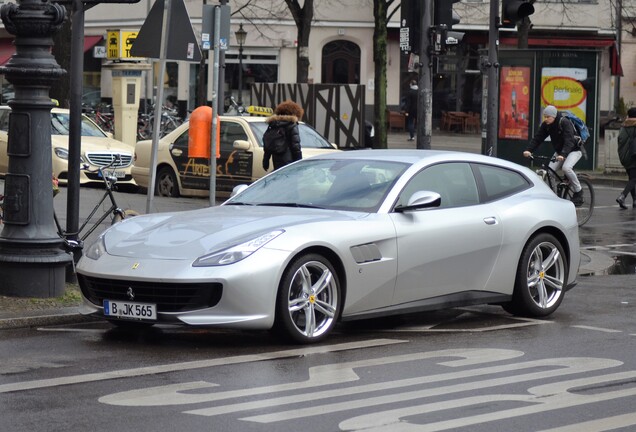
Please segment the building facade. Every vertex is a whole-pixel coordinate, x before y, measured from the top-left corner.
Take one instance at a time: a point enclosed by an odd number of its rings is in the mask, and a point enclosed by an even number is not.
[[[587,52],[594,58],[596,70],[594,76],[599,118],[613,111],[620,95],[628,106],[636,104],[636,72],[632,66],[636,47],[636,28],[633,23],[635,0],[539,0],[534,3],[535,12],[531,17],[532,25],[528,40],[528,50],[542,50],[558,52]],[[250,103],[249,84],[260,82],[296,82],[297,28],[283,0],[237,0],[227,2],[232,9],[230,39],[225,53],[224,93],[239,99],[239,80],[244,88],[240,98],[246,105]],[[373,0],[315,0],[315,9],[307,53],[309,60],[309,83],[345,83],[365,85],[367,113],[371,113],[374,100],[374,75],[373,42],[374,29]],[[442,110],[463,111],[481,111],[483,91],[483,57],[488,44],[489,2],[482,0],[463,0],[453,6],[462,19],[452,29],[465,33],[464,40],[439,59],[436,67],[433,93],[434,119],[439,118]],[[89,98],[108,100],[112,97],[111,78],[108,64],[121,61],[149,63],[148,59],[108,59],[109,31],[119,31],[132,36],[141,28],[155,0],[143,0],[135,4],[101,4],[86,10],[84,92]],[[408,61],[400,50],[400,12],[396,11],[390,18],[387,64],[388,79],[387,102],[389,106],[399,107],[408,82],[418,71],[408,71]],[[193,110],[202,84],[200,71],[201,65],[185,62],[168,62],[163,97],[175,97],[185,109]],[[203,1],[199,0],[184,0],[197,38],[201,35]],[[518,52],[516,29],[500,29],[500,52]],[[153,100],[157,88],[155,67],[144,73],[142,98]],[[0,63],[6,62],[12,53],[11,36],[0,26]],[[247,33],[240,60],[238,45],[234,35],[240,24]],[[620,50],[623,76],[616,70]],[[391,7],[389,14],[400,4],[397,0]],[[127,37],[119,42],[134,41],[134,37]],[[207,100],[211,98],[209,89],[205,89]],[[206,82],[212,80],[209,69]],[[616,3],[623,3],[620,13]]]

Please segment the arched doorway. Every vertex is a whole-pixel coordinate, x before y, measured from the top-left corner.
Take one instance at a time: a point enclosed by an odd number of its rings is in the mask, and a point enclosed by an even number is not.
[[[324,46],[322,52],[322,83],[337,84],[360,84],[360,49],[358,45],[352,42],[344,40],[337,40],[329,43]]]

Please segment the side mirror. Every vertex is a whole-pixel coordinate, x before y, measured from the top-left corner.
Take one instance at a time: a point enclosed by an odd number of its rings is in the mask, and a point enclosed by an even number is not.
[[[397,206],[395,209],[396,212],[402,212],[422,209],[429,208],[439,207],[441,203],[441,197],[439,193],[430,191],[416,191],[410,198],[407,205]]]
[[[232,191],[230,197],[231,198],[239,194],[245,190],[246,188],[247,190],[248,185],[244,184],[240,184],[240,185],[235,186]]]
[[[246,151],[250,149],[250,144],[248,141],[244,140],[235,140],[233,143],[233,148],[239,150]]]

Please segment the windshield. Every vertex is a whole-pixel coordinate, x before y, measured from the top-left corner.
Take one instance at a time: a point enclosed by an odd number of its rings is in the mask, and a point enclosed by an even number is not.
[[[53,112],[51,115],[51,119],[52,135],[61,135],[68,136],[70,129],[70,117],[68,113],[57,113]],[[106,136],[102,130],[85,116],[82,116],[81,131],[81,136],[88,136],[105,138]]]
[[[373,160],[311,159],[307,159],[284,167],[263,178],[238,195],[227,201],[225,205],[270,205],[315,207],[340,210],[373,212],[377,211],[388,193],[401,174],[407,169],[408,165],[404,163]]]
[[[323,137],[316,131],[308,125],[300,122],[299,127],[301,148],[318,148],[333,149],[334,147]],[[258,141],[259,146],[263,147],[262,138],[268,126],[267,122],[250,122],[250,125]]]

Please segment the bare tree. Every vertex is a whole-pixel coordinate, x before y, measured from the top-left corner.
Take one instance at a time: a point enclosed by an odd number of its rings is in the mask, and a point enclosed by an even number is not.
[[[389,9],[395,0],[373,0],[374,20],[374,38],[373,49],[374,71],[374,124],[375,134],[373,148],[387,148],[387,120],[386,116],[387,96],[387,51],[388,43],[387,24],[395,12],[399,9],[399,5],[389,14]]]
[[[301,7],[298,0],[284,0],[292,15],[297,27],[297,53],[296,57],[297,63],[297,83],[305,83],[308,81],[309,61],[309,39],[311,28],[311,24],[314,14],[314,0],[305,0],[303,6]]]

